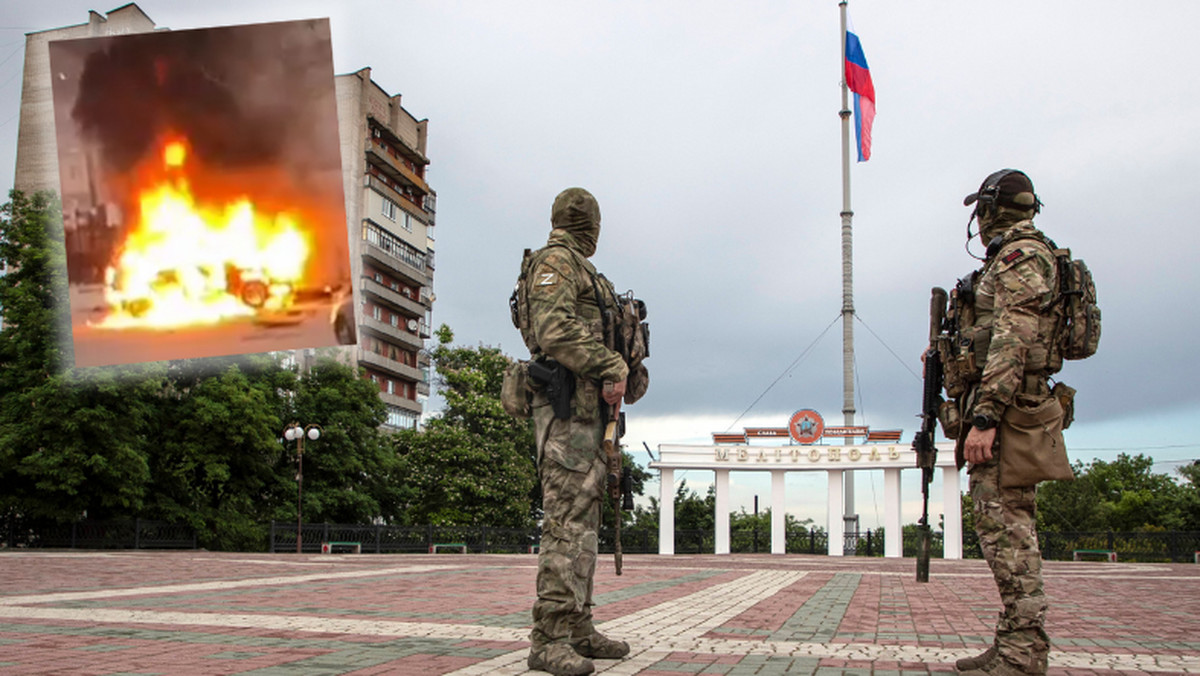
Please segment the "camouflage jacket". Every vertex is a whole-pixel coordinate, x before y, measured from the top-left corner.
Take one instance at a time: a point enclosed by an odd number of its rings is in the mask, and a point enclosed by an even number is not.
[[[1061,357],[1054,348],[1054,333],[1058,318],[1056,305],[1057,273],[1055,257],[1046,237],[1027,220],[1016,223],[1004,235],[998,251],[988,258],[978,276],[970,326],[964,328],[976,340],[975,352],[987,354],[975,399],[974,414],[998,420],[1021,388],[1027,375],[1044,379],[1061,368]]]
[[[528,280],[529,332],[524,338],[533,356],[544,355],[562,364],[585,381],[620,381],[627,377],[629,368],[620,354],[604,345],[604,324],[596,297],[597,288],[605,305],[611,309],[617,306],[616,294],[610,282],[597,272],[592,264],[582,253],[572,234],[562,229],[553,229],[547,245],[533,254]]]

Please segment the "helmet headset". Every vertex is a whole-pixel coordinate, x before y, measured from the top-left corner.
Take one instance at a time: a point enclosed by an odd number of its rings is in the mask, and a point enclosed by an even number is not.
[[[979,260],[984,260],[970,251],[969,246],[976,233],[971,233],[971,225],[977,216],[982,216],[1002,205],[1020,209],[1031,209],[1036,216],[1043,204],[1034,192],[1032,182],[1024,172],[1013,169],[1002,169],[991,174],[986,178],[977,191],[964,197],[964,206],[975,205],[967,225],[967,239],[965,245],[968,254]],[[1014,200],[1015,195],[1029,192],[1033,199],[1032,204],[1021,204]],[[1001,183],[1010,176],[1014,177],[1002,192]]]

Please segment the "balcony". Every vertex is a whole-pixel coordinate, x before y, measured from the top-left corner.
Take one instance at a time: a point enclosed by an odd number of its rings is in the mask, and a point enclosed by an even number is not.
[[[420,350],[425,346],[421,337],[410,332],[405,328],[389,324],[366,315],[360,327],[372,331],[382,337],[389,339],[413,350]]]
[[[379,371],[410,381],[418,383],[423,382],[425,377],[424,372],[418,369],[367,350],[359,348],[358,353],[358,359],[360,364],[369,366]]]
[[[361,290],[385,301],[411,315],[418,318],[423,317],[427,311],[426,307],[401,293],[364,275],[361,279]],[[422,293],[421,300],[425,300],[426,296]]]
[[[388,148],[382,146],[379,139],[372,139],[365,149],[369,160],[374,159],[377,166],[392,179],[402,183],[413,185],[423,196],[431,192],[427,183],[410,168]]]
[[[384,266],[389,270],[397,272],[416,284],[422,286],[431,286],[431,277],[423,270],[404,257],[398,255],[393,247],[388,247],[363,239],[361,253]]]
[[[391,394],[384,391],[380,391],[380,397],[386,404],[414,412],[418,414],[422,413],[422,406],[417,402],[400,396],[395,394]],[[418,393],[421,386],[418,383]]]
[[[366,185],[377,192],[397,203],[400,208],[413,217],[415,221],[424,224],[427,230],[427,236],[432,231],[427,229],[434,227],[433,217],[411,198],[403,194],[376,175],[366,173]],[[421,216],[422,212],[426,215]]]

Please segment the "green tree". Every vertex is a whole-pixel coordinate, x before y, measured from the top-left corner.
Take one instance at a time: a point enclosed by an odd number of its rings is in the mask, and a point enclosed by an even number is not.
[[[299,372],[284,363],[285,355],[263,354],[172,363],[170,397],[165,406],[162,449],[153,456],[155,515],[168,520],[188,522],[199,530],[203,546],[221,549],[256,549],[264,545],[268,520],[294,521],[297,507],[297,445],[282,438],[284,427],[292,423],[320,425],[320,439],[304,441],[303,522],[367,523],[379,518],[393,521],[398,507],[395,457],[377,428],[384,419],[383,405],[371,383],[357,376],[353,369],[328,356],[320,358],[308,371]]]
[[[82,371],[68,368],[74,364],[69,341],[69,308],[60,209],[52,192],[27,196],[15,190],[0,212],[0,261],[8,270],[0,279],[0,306],[4,315],[0,333],[0,439],[0,510],[27,518],[67,521],[84,515],[97,519],[138,512],[144,503],[149,475],[147,467],[148,438],[155,428],[154,407],[161,381],[161,368],[153,365]]]
[[[279,468],[282,451],[278,439],[282,427],[279,395],[275,389],[273,368],[283,370],[269,355],[257,355],[239,358],[222,358],[173,364],[169,394],[163,404],[161,445],[152,458],[155,516],[173,522],[188,523],[198,530],[200,545],[215,549],[260,549],[265,542],[265,523],[281,496],[276,484],[283,483],[286,470]],[[240,367],[256,361],[268,362],[253,369]]]
[[[499,402],[503,373],[510,360],[497,348],[482,346],[472,348],[452,346],[453,334],[444,324],[437,330],[439,344],[431,353],[439,375],[438,390],[447,403],[440,415],[428,421],[423,431],[402,430],[394,438],[407,498],[406,521],[414,524],[431,523],[437,525],[482,525],[516,528],[532,526],[540,506],[540,492],[537,488],[535,448],[531,421],[510,417]]]
[[[1200,531],[1200,461],[1195,461],[1176,470],[1184,481],[1181,487],[1180,511],[1184,521],[1183,529],[1190,531]]]
[[[330,357],[323,357],[298,379],[294,396],[285,410],[285,424],[294,421],[302,425],[315,423],[323,427],[318,441],[305,441],[304,487],[304,511],[307,520],[340,523],[367,523],[377,518],[389,523],[398,521],[403,491],[400,474],[400,464],[389,442],[379,428],[386,418],[386,408],[374,383],[359,376],[356,370]]]
[[[706,494],[703,498],[695,491],[687,487],[686,478],[679,482],[675,497],[675,530],[696,530],[712,532],[715,530],[715,487],[710,484]]]
[[[1153,459],[1143,455],[1122,454],[1113,462],[1096,460],[1088,464],[1076,463],[1074,467],[1076,479],[1069,482],[1047,482],[1040,487],[1038,496],[1039,528],[1050,531],[1135,531],[1148,528],[1175,530],[1184,528],[1187,519],[1184,510],[1186,490],[1167,475],[1152,472]]]

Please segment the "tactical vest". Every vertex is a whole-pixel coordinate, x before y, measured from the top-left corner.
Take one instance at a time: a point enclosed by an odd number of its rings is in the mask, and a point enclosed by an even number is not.
[[[960,280],[951,294],[947,315],[948,332],[938,337],[937,346],[943,361],[947,396],[956,399],[981,380],[988,355],[994,330],[996,269],[998,256],[989,256],[981,269]],[[1063,355],[1058,336],[1063,316],[1063,304],[1059,301],[1058,264],[1052,265],[1052,276],[1047,281],[1048,288],[1039,302],[1037,334],[1026,355],[1024,369],[1026,375],[1049,376],[1061,370]],[[1024,229],[1020,226],[1031,222],[1023,221],[1007,232],[998,248],[1019,240],[1029,240],[1046,249],[1052,262],[1056,261],[1058,249],[1050,239],[1036,229]]]
[[[590,276],[592,293],[590,298],[581,298],[580,301],[594,303],[599,311],[599,326],[589,326],[594,338],[621,355],[630,369],[637,367],[649,354],[649,326],[645,323],[646,305],[629,292],[618,296],[609,280],[595,270],[591,262],[568,247],[561,247],[573,253]],[[521,336],[532,357],[537,358],[542,352],[533,333],[529,308],[529,277],[542,253],[557,245],[551,245],[536,252],[525,250],[518,279],[509,300],[511,320]]]

